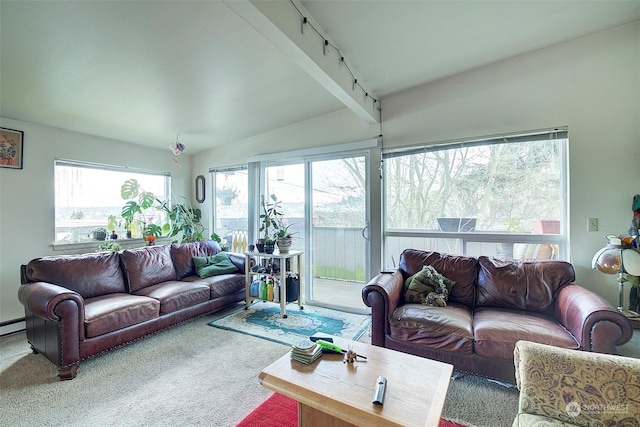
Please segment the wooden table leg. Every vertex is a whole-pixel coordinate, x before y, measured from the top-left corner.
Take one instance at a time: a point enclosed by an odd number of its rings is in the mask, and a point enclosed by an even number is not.
[[[298,427],[355,427],[355,425],[342,420],[314,408],[298,402]]]

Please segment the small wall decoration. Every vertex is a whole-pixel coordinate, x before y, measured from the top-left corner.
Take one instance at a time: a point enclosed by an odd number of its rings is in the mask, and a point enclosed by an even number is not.
[[[18,169],[22,169],[23,161],[23,131],[21,131],[5,128],[0,128],[0,167]]]
[[[196,200],[199,203],[203,203],[205,200],[205,179],[203,175],[198,175],[195,180]]]

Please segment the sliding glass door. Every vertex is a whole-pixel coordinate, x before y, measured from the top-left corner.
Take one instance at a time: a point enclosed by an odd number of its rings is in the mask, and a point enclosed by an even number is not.
[[[302,160],[294,164],[279,165],[273,163],[267,164],[264,170],[264,195],[268,199],[273,195],[279,200],[285,214],[284,222],[295,232],[292,249],[305,250],[302,283],[304,289],[305,303],[360,312],[367,312],[360,295],[367,278],[368,264],[368,247],[366,173],[367,155],[357,155],[334,158],[323,157]]]
[[[366,156],[353,157],[314,161],[309,163],[310,173],[310,184],[311,238],[307,245],[310,251],[310,273],[312,277],[309,298],[317,304],[338,307],[346,307],[353,309],[364,308],[361,295],[361,290],[366,280],[367,262],[367,251],[366,168]]]

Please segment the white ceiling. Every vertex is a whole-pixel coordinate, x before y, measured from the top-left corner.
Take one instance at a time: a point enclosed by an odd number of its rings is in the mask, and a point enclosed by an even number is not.
[[[189,154],[263,133],[348,107],[266,38],[224,1],[12,1],[0,0],[0,116],[161,148],[172,145],[178,132]],[[369,93],[381,100],[393,93],[488,64],[514,57],[613,27],[640,20],[640,0],[611,1],[306,1],[301,1],[323,33],[341,50],[351,70]]]

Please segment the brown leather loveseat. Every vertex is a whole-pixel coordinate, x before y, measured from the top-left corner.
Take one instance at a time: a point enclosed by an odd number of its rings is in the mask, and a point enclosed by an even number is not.
[[[617,346],[629,341],[633,332],[630,322],[599,295],[573,283],[575,275],[572,265],[562,261],[515,262],[485,257],[456,256],[407,248],[401,255],[398,269],[391,273],[381,273],[372,279],[362,290],[363,302],[372,308],[372,344],[452,364],[458,370],[515,384],[513,355],[515,343],[521,339],[565,348],[615,354]],[[451,289],[446,307],[434,307],[416,303],[405,303],[404,282],[427,265],[433,266],[438,273],[456,282]]]
[[[25,307],[27,338],[34,352],[43,354],[58,367],[59,379],[73,379],[76,375],[80,361],[198,316],[210,313],[243,300],[245,296],[244,256],[229,254],[229,258],[237,268],[237,272],[217,275],[203,279],[196,274],[193,257],[210,257],[221,251],[219,245],[214,240],[189,243],[128,249],[121,252],[102,252],[79,255],[52,256],[33,259],[21,268],[21,284],[18,298]]]

